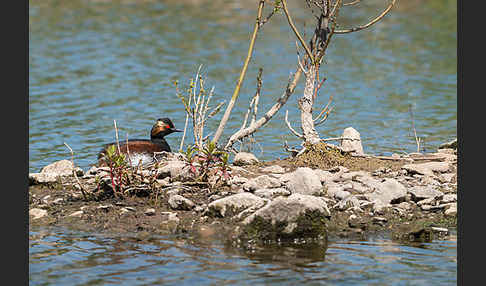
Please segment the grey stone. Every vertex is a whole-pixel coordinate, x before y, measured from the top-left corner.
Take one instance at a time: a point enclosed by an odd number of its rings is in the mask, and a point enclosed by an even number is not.
[[[441,191],[435,190],[437,189],[432,186],[428,185],[429,186],[412,186],[414,187],[408,189],[408,193],[412,195],[411,199],[416,202],[426,199],[433,198],[441,197],[444,195]]]
[[[271,173],[281,174],[285,173],[285,169],[282,167],[278,165],[273,165],[261,169],[262,172],[266,172]]]
[[[79,176],[83,176],[83,171],[79,168],[75,168],[72,162],[68,160],[62,160],[55,162],[46,166],[42,168],[41,173],[50,174],[52,174],[56,176],[69,176],[73,175],[73,170],[76,170],[76,174]]]
[[[111,208],[113,208],[113,205],[111,204],[107,204],[109,205],[100,205],[96,208],[98,209],[102,209],[101,210],[107,211]]]
[[[332,207],[334,208],[332,209],[336,209],[340,211],[344,211],[348,209],[356,209],[360,208],[360,204],[361,205],[358,199],[354,196],[349,196],[344,199],[340,201]]]
[[[57,175],[48,173],[29,173],[29,185],[45,184],[49,183],[53,183],[57,181],[58,177]]]
[[[77,211],[69,215],[69,217],[81,217],[84,213],[84,211],[82,210],[78,210],[80,211]]]
[[[177,222],[177,224],[180,220],[176,212],[161,212],[161,219],[164,221],[170,221]]]
[[[455,205],[450,207],[444,211],[444,215],[448,216],[452,216],[452,217],[457,215],[457,206],[455,203]]]
[[[343,173],[338,177],[341,179],[345,181],[348,180],[356,180],[360,177],[371,177],[370,173],[365,171],[353,171],[351,172]]]
[[[133,207],[125,207],[120,210],[122,214],[131,213],[129,212],[134,212],[137,210]]]
[[[409,210],[412,208],[411,204],[408,202],[403,202],[399,203],[396,207],[400,208],[400,209],[408,211]]]
[[[454,177],[456,177],[456,174],[454,173],[448,173],[444,174],[441,174],[440,178],[442,183],[448,183],[452,182]]]
[[[250,180],[244,177],[238,176],[234,176],[232,177],[231,177],[228,183],[230,184],[234,184],[239,185],[243,184],[249,181]]]
[[[320,178],[316,175],[312,169],[305,167],[300,167],[293,172],[284,174],[280,179],[284,183],[286,187],[292,194],[296,193],[306,195],[312,195],[320,193],[323,190]]]
[[[154,208],[149,208],[145,210],[144,213],[144,214],[148,216],[152,216],[155,215],[156,212]]]
[[[240,152],[236,154],[234,159],[233,161],[233,165],[237,166],[241,166],[254,164],[259,162],[259,161],[255,155],[251,153],[245,152]]]
[[[434,172],[439,172],[443,173],[448,171],[450,167],[448,163],[444,162],[426,162],[428,163],[411,164],[407,164],[401,167],[404,169],[408,171],[409,173],[414,174],[418,174],[432,176],[434,175]]]
[[[453,149],[457,150],[457,138],[453,139],[452,141],[444,143],[440,145],[439,144],[439,149],[444,149],[446,148]]]
[[[341,142],[340,146],[344,151],[351,152],[358,155],[363,155],[364,153],[359,132],[352,127],[345,128],[343,132],[341,137],[355,139],[353,140],[345,139],[341,140]]]
[[[311,236],[326,235],[326,226],[322,219],[330,217],[330,212],[324,200],[314,196],[298,194],[293,194],[287,197],[278,197],[246,218],[242,223],[243,226],[256,230],[256,238],[267,239],[282,237],[290,237],[305,234]]]
[[[281,186],[282,185],[279,179],[274,178],[267,175],[262,175],[255,178],[251,179],[247,182],[243,184],[243,189],[247,191],[251,191],[252,192],[258,189],[265,188],[276,188]]]
[[[457,194],[445,194],[442,198],[441,203],[447,203],[456,202],[457,200]]]
[[[417,204],[420,208],[423,205],[436,205],[437,202],[435,197],[433,197],[431,198],[423,199],[417,202]]]
[[[381,202],[381,203],[385,205],[393,203],[399,203],[405,200],[407,193],[406,188],[400,183],[396,179],[390,178],[386,178],[384,181],[377,184],[375,190],[371,193],[365,194],[369,201],[373,201],[377,200]]]
[[[341,175],[340,174],[332,173],[328,171],[320,169],[315,169],[314,172],[319,178],[322,183],[327,183],[332,182],[337,178]]]
[[[174,210],[190,210],[195,207],[195,204],[190,200],[180,195],[174,194],[176,195],[171,195],[168,200],[168,203],[170,207]]]
[[[190,170],[190,166],[186,163],[187,162],[174,160],[175,161],[167,161],[167,163],[163,166],[158,169],[158,178],[165,178],[169,176],[172,180],[176,180],[183,181],[191,179],[193,175]]]
[[[341,200],[342,200],[350,196],[351,194],[350,192],[342,190],[338,190],[334,195],[335,198]]]
[[[228,214],[233,215],[245,209],[253,206],[257,206],[262,207],[268,200],[257,196],[253,194],[245,192],[233,195],[213,201],[208,206],[207,215],[212,216],[217,216],[224,217],[228,215]]]
[[[33,219],[37,219],[41,218],[45,216],[47,216],[47,211],[43,209],[35,208],[33,208],[29,210],[29,216],[33,216]]]
[[[289,191],[284,188],[273,188],[271,189],[265,188],[263,189],[259,189],[254,192],[254,194],[260,197],[270,199],[283,195],[283,196],[287,196],[291,194],[290,191]]]

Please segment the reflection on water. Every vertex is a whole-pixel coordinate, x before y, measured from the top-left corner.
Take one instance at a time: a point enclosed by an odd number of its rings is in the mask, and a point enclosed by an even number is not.
[[[85,169],[95,162],[101,144],[114,141],[113,119],[117,121],[121,138],[147,138],[153,119],[165,116],[171,117],[176,126],[183,126],[185,114],[179,99],[175,95],[174,80],[187,85],[201,63],[208,87],[215,86],[214,104],[231,95],[247,49],[249,36],[255,16],[256,7],[252,1],[64,1],[29,1],[29,172],[36,172],[49,163],[71,157],[63,142],[67,142],[74,150],[76,163]],[[433,0],[421,1],[398,1],[393,13],[369,30],[334,37],[322,70],[327,80],[317,100],[316,108],[327,103],[329,95],[333,95],[335,108],[326,123],[318,128],[321,137],[338,137],[347,126],[353,126],[361,133],[365,152],[375,154],[416,151],[408,108],[413,107],[416,130],[429,152],[442,143],[456,137],[457,104],[456,1]],[[264,67],[262,95],[258,109],[264,112],[284,90],[289,74],[295,70],[296,62],[294,36],[286,24],[283,15],[276,15],[263,29],[257,41],[253,62],[241,90],[241,95],[223,135],[223,139],[239,128],[250,98],[254,94],[256,73],[259,67]],[[255,137],[258,143],[255,149],[258,157],[265,160],[286,156],[281,145],[286,139],[291,146],[301,143],[288,131],[281,111]],[[342,21],[344,27],[364,23],[384,7],[383,1],[374,0],[361,3],[358,9],[343,8]],[[292,9],[297,26],[310,28],[305,3],[291,1]],[[300,84],[284,109],[289,109],[289,118],[295,126],[298,122],[297,99],[304,90]],[[222,111],[209,124],[207,130],[216,130]],[[172,135],[167,138],[171,145],[178,146],[180,137]]]
[[[78,232],[59,228],[36,228],[29,231],[29,279],[31,285],[43,285],[47,284],[72,285],[74,280],[79,285],[115,284],[130,285],[265,285],[273,284],[278,285],[408,285],[455,285],[457,280],[456,267],[457,241],[453,235],[448,241],[435,241],[418,246],[401,245],[382,238],[375,237],[367,241],[353,241],[343,240],[330,242],[327,249],[321,245],[291,246],[260,248],[245,250],[226,246],[218,241],[200,241],[184,240],[167,237],[154,237],[141,241],[130,237],[108,236]]]

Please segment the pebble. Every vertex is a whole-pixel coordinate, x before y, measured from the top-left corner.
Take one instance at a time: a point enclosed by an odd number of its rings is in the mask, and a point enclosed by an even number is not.
[[[69,215],[71,217],[80,217],[84,214],[83,210],[79,210],[81,211],[77,211]]]
[[[149,208],[145,210],[144,214],[148,216],[152,216],[155,215],[155,211],[156,212],[154,208]]]
[[[29,216],[33,216],[33,219],[37,219],[41,218],[45,216],[47,216],[47,211],[43,209],[36,208],[32,208],[34,209],[29,210]]]

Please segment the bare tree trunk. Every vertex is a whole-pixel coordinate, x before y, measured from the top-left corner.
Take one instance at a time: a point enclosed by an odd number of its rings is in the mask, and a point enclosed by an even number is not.
[[[318,134],[315,129],[314,122],[312,115],[314,99],[314,95],[316,72],[316,65],[310,65],[309,68],[305,74],[305,85],[304,94],[298,101],[301,112],[301,125],[305,142],[307,143],[316,144],[320,142],[320,138]]]

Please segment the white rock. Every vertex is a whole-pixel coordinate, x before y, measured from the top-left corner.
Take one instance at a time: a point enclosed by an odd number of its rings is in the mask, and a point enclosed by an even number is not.
[[[455,173],[445,173],[447,174],[442,174],[441,176],[442,182],[446,183],[450,183],[456,175]]]
[[[324,217],[330,217],[330,212],[325,201],[314,196],[298,194],[293,194],[285,198],[281,196],[276,198],[265,206],[246,218],[242,223],[245,225],[251,224],[254,220],[259,218],[274,225],[277,223],[287,223],[287,228],[283,230],[284,233],[292,233],[298,225],[296,224],[299,218],[306,213],[311,211],[319,213]]]
[[[344,150],[359,155],[363,155],[364,153],[359,132],[352,127],[345,128],[341,136],[345,138],[351,138],[356,140],[349,140],[345,139],[341,141],[340,147]]]
[[[269,188],[276,188],[281,186],[282,185],[279,179],[274,178],[267,175],[262,175],[255,178],[251,179],[247,182],[243,184],[243,189],[247,191],[255,191],[256,189]]]
[[[161,216],[163,221],[170,222],[179,223],[180,219],[178,217],[177,213],[173,212],[161,212]]]
[[[244,192],[216,200],[210,203],[207,211],[209,215],[225,217],[230,209],[233,213],[239,212],[245,209],[253,206],[257,206],[262,207],[268,200],[257,196],[250,193]]]
[[[36,208],[32,208],[34,209],[29,210],[29,216],[33,216],[33,219],[37,219],[41,218],[45,216],[47,216],[47,211],[43,209]]]
[[[318,176],[322,184],[323,183],[327,183],[332,182],[341,175],[337,173],[332,173],[328,171],[320,169],[313,169],[314,173]]]
[[[273,165],[261,169],[262,172],[266,172],[271,173],[281,174],[285,173],[285,169],[282,167],[278,165]]]
[[[405,187],[395,179],[391,178],[387,178],[382,182],[378,183],[375,190],[371,193],[365,194],[369,201],[373,201],[377,200],[381,202],[382,204],[387,205],[391,203],[398,203],[406,199],[407,191]]]
[[[457,194],[445,194],[442,199],[441,202],[443,203],[447,203],[456,202],[457,200]]]
[[[160,167],[158,171],[159,173],[159,178],[164,178],[168,176],[169,176],[173,179],[179,178],[183,178],[182,179],[191,177],[189,166],[183,161],[168,161],[164,166]]]
[[[81,217],[83,215],[84,211],[82,210],[78,211],[77,211],[69,215],[69,217]]]
[[[57,180],[58,176],[54,174],[44,173],[29,173],[29,185],[44,184],[51,183],[55,183]]]
[[[428,163],[412,164],[407,164],[401,167],[404,169],[408,171],[409,173],[414,174],[418,174],[432,176],[435,174],[432,172],[439,172],[443,173],[448,171],[450,167],[449,163],[443,162],[426,162]]]
[[[450,207],[444,211],[444,215],[449,216],[456,216],[457,214],[457,205]]]
[[[148,216],[152,216],[155,215],[156,212],[154,208],[149,208],[145,210],[144,213],[144,214]]]
[[[417,202],[425,199],[441,197],[445,194],[437,190],[433,186],[429,185],[427,186],[415,186],[409,189],[408,188],[408,193],[410,193],[413,201]]]
[[[240,166],[249,165],[254,164],[259,162],[259,161],[255,155],[251,153],[245,152],[240,152],[236,154],[234,159],[233,161],[233,165]]]
[[[284,174],[280,179],[291,193],[294,194],[296,193],[306,195],[313,195],[322,191],[322,186],[320,178],[317,176],[313,170],[307,167],[300,167],[293,172]]]
[[[176,195],[178,194],[174,195],[171,195],[168,200],[168,203],[173,210],[190,210],[195,207],[195,204],[190,200],[180,195]]]
[[[271,189],[265,188],[263,189],[259,189],[254,192],[254,194],[260,197],[270,199],[283,195],[283,196],[287,196],[291,194],[290,191],[287,190],[283,188],[273,188]]]

